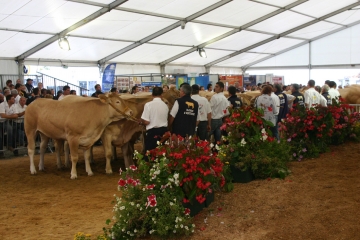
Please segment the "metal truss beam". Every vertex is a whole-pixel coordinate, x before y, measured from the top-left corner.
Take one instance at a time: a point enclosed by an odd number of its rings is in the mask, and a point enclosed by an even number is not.
[[[48,39],[34,47],[17,57],[18,60],[24,59],[47,46],[58,40],[59,36],[63,37],[64,36],[68,34],[70,32],[86,24],[99,17],[117,7],[127,1],[128,0],[117,0],[102,8],[87,17],[83,19],[52,37]]]
[[[209,67],[233,57],[257,47],[275,40],[304,28],[324,20],[340,13],[348,10],[352,8],[360,5],[360,1],[352,4],[325,15],[317,19],[315,19],[311,21],[296,27],[286,31],[282,33],[277,36],[269,38],[243,49],[231,54],[218,59],[209,63],[205,65],[205,67]]]
[[[189,54],[195,51],[199,48],[201,48],[205,47],[205,46],[220,40],[246,29],[254,25],[270,18],[281,13],[290,9],[307,1],[309,0],[299,0],[295,2],[286,6],[286,7],[279,9],[273,12],[263,16],[248,23],[244,25],[239,27],[208,41],[203,43],[184,52],[170,58],[160,63],[160,65],[164,65]]]
[[[104,63],[110,60],[131,50],[143,44],[148,42],[153,39],[162,35],[178,27],[180,27],[183,22],[183,21],[188,22],[193,20],[201,16],[222,6],[232,1],[233,0],[222,0],[196,13],[191,15],[183,20],[177,22],[167,27],[148,36],[114,53],[100,60],[99,61],[100,64]]]
[[[321,39],[333,34],[341,31],[347,28],[360,24],[360,21],[357,21],[353,23],[345,26],[346,27],[339,28],[327,33],[321,35],[311,39],[307,41],[305,41],[301,43],[291,47],[278,52],[273,54],[272,56],[268,56],[266,57],[250,63],[244,66],[246,68],[251,68],[251,66],[269,59],[276,56],[284,53],[302,46],[307,44],[310,42],[317,41],[315,40]]]

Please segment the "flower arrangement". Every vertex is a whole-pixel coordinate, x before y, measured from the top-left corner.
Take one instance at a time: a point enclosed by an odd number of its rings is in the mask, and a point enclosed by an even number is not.
[[[329,105],[328,107],[315,106],[309,110],[299,106],[291,109],[287,117],[280,125],[279,131],[281,131],[284,138],[286,138],[292,149],[293,159],[300,161],[305,157],[317,157],[321,153],[327,151],[331,143],[341,143],[352,134],[354,124],[359,121],[359,113],[350,113],[352,107],[347,104],[344,104],[340,99],[340,103],[333,102],[333,105]]]
[[[197,141],[196,139],[176,137],[174,136],[168,141],[147,153],[148,162],[144,160],[144,156],[135,151],[135,157],[138,161],[138,166],[130,166],[126,172],[121,172],[121,176],[118,182],[118,190],[122,192],[122,197],[115,196],[115,201],[113,223],[112,227],[104,230],[109,239],[132,239],[145,236],[149,234],[167,238],[176,235],[185,235],[193,233],[195,226],[192,222],[191,209],[184,207],[184,203],[203,203],[206,199],[207,193],[224,184],[225,179],[222,175],[222,170],[223,164],[219,158],[210,151],[210,146],[208,142]]]
[[[284,146],[284,142],[277,142],[271,133],[270,128],[272,123],[262,118],[263,114],[263,110],[250,107],[235,109],[230,117],[225,122],[221,129],[228,131],[228,136],[224,137],[224,143],[221,147],[219,154],[224,161],[228,161],[230,165],[245,171],[249,167],[257,178],[274,177],[283,177],[288,174],[288,171],[286,165],[289,159],[289,153]],[[229,177],[228,173],[226,176]]]

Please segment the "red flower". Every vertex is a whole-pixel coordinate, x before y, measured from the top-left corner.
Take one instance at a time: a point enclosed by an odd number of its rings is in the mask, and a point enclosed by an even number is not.
[[[130,167],[129,165],[129,169],[133,170],[133,171],[137,170],[137,167],[135,165],[131,165]]]
[[[183,203],[189,203],[190,201],[188,199],[184,198],[183,199]]]
[[[157,205],[156,197],[157,196],[153,194],[147,197],[148,202],[147,205],[147,206],[154,207]]]
[[[185,215],[189,215],[190,213],[190,209],[189,208],[185,208],[184,213]]]
[[[153,189],[155,186],[155,184],[150,185],[146,186],[147,189]]]
[[[120,179],[118,182],[118,185],[122,187],[124,187],[126,185],[126,181],[124,179]]]
[[[272,112],[273,111],[272,107],[268,107],[268,111]]]

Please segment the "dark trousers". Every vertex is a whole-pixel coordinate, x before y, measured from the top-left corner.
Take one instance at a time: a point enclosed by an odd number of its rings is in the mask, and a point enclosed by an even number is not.
[[[146,131],[145,144],[145,153],[149,150],[155,149],[158,145],[157,146],[157,141],[161,141],[160,140],[167,130],[167,127],[162,127],[158,128],[153,128]]]
[[[203,141],[208,139],[208,133],[207,129],[208,121],[200,121],[198,125],[197,131],[197,135],[201,141],[202,139]]]

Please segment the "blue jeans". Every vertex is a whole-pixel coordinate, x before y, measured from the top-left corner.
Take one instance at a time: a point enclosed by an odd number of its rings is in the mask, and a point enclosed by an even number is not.
[[[220,127],[221,127],[223,123],[222,124],[222,119],[212,119],[211,122],[211,129],[209,138],[210,137],[212,136],[210,135],[214,135],[215,143],[220,142],[221,138],[221,132]]]

